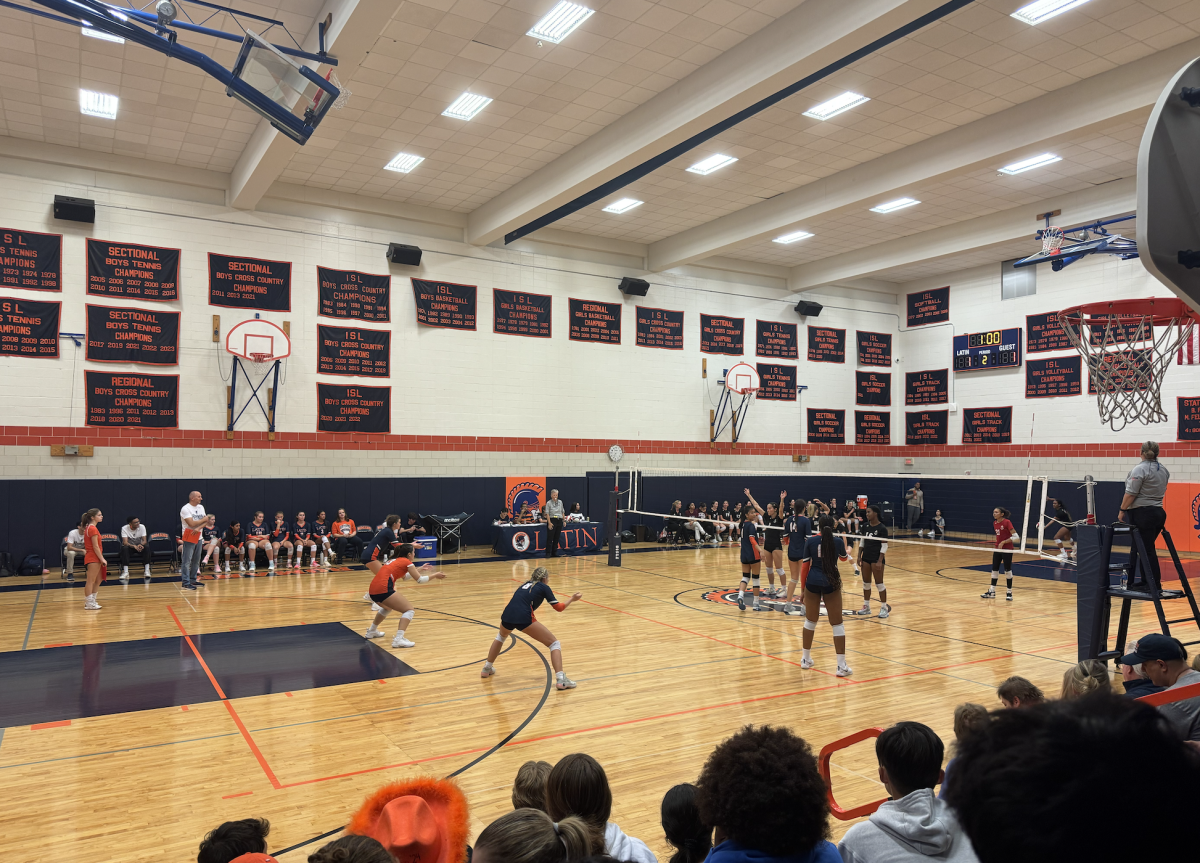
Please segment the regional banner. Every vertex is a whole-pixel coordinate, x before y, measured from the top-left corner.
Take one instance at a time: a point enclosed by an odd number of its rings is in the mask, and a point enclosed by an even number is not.
[[[162,365],[178,365],[180,313],[158,309],[152,310],[133,308],[99,306],[88,304],[86,308],[87,330],[86,359],[93,362],[120,362]]]
[[[282,312],[290,311],[291,263],[208,253],[209,279],[209,305]]]
[[[332,318],[355,319],[370,322],[390,322],[390,276],[369,274],[353,271],[339,270],[317,266],[318,277],[319,315]]]
[[[622,304],[618,302],[607,302],[569,298],[569,340],[617,344],[621,344],[621,322]]]
[[[173,301],[179,299],[179,278],[180,250],[168,248],[106,241],[88,238],[87,243],[87,294],[157,301]]]
[[[855,411],[855,445],[890,445],[890,412],[862,411]]]
[[[382,387],[317,383],[318,405],[318,431],[333,432],[390,433],[390,386]]]
[[[106,427],[178,428],[178,413],[179,375],[158,375],[126,372],[114,373],[86,370],[85,375],[86,426]]]
[[[390,377],[390,331],[318,325],[318,373],[323,374],[375,377]]]

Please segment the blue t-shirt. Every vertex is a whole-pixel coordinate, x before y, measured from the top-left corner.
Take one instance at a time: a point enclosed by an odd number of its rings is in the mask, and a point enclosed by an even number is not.
[[[502,614],[501,619],[503,623],[510,623],[517,626],[526,626],[535,621],[533,613],[544,601],[549,602],[552,606],[560,604],[552,590],[545,582],[531,581],[520,586],[514,593]]]
[[[370,542],[366,545],[360,557],[361,562],[380,560],[390,548],[399,544],[392,529],[385,527],[377,532]]]
[[[825,577],[821,555],[821,536],[817,534],[809,537],[805,542],[803,561],[810,561],[809,579],[816,575]],[[847,557],[844,541],[841,537],[834,537],[835,547],[838,558]]]

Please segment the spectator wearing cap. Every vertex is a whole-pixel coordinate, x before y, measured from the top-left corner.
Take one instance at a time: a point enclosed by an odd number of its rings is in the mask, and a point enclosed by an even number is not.
[[[196,863],[230,863],[247,855],[259,854],[265,856],[268,848],[267,839],[271,824],[265,819],[250,818],[236,821],[227,821],[208,833],[200,844]]]
[[[1118,664],[1132,666],[1141,664],[1144,671],[1153,683],[1169,691],[1200,683],[1200,672],[1188,666],[1186,649],[1178,639],[1156,633],[1145,636],[1138,641],[1136,651],[1121,657]],[[1184,740],[1200,741],[1200,695],[1164,705],[1158,708]]]
[[[1124,696],[1132,698],[1137,698],[1163,691],[1164,687],[1159,686],[1149,679],[1140,663],[1133,665],[1117,663],[1122,675],[1124,688]],[[1138,643],[1135,641],[1128,645],[1129,653],[1136,654]]]
[[[357,836],[367,836],[377,841],[394,859],[410,863],[465,863],[466,859],[469,819],[467,800],[457,784],[450,780],[421,777],[388,784],[367,798],[348,824],[345,832]]]

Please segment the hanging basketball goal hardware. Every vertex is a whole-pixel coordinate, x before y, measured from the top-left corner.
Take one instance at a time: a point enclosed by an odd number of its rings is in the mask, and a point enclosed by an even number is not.
[[[1134,214],[1098,221],[1077,227],[1065,229],[1050,224],[1050,214],[1045,215],[1045,227],[1036,232],[1035,237],[1043,243],[1041,251],[1013,263],[1014,269],[1049,262],[1053,271],[1057,272],[1081,258],[1091,254],[1111,254],[1125,260],[1139,257],[1136,241],[1108,231],[1107,226],[1137,218]]]
[[[732,428],[732,442],[735,446],[738,441],[747,416],[749,407],[761,385],[761,381],[756,369],[745,363],[738,363],[724,372],[724,379],[717,382],[721,385],[721,392],[715,412],[710,410],[710,444],[716,443],[721,434],[728,428]],[[741,397],[736,407],[733,406],[734,395]]]
[[[267,423],[269,440],[275,440],[275,414],[280,382],[281,361],[290,355],[290,338],[281,328],[271,322],[259,319],[243,321],[231,328],[226,338],[225,348],[232,356],[232,367],[228,390],[227,423],[227,438],[232,439],[235,426],[252,402],[258,405]],[[239,369],[251,394],[241,409],[235,415]],[[259,392],[269,377],[272,382],[267,392],[267,405],[260,399]]]

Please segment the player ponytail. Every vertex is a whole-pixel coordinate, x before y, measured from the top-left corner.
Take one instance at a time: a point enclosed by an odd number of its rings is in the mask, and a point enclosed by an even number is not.
[[[385,527],[389,529],[393,528],[400,520],[400,516],[395,514],[389,514],[385,520]]]
[[[841,590],[841,581],[837,566],[838,556],[835,537],[833,536],[834,528],[834,520],[827,515],[821,517],[819,521],[819,527],[821,539],[820,550],[822,569],[834,590]]]
[[[538,567],[530,574],[530,582],[545,582],[549,576],[548,570],[544,567]]]
[[[80,532],[86,531],[86,528],[91,525],[92,519],[101,511],[97,508],[91,508],[82,514],[79,525]]]
[[[415,553],[414,544],[405,543],[399,545],[397,548],[397,555],[400,557],[406,558],[410,560],[413,559]]]
[[[996,509],[1000,513],[1002,518],[1009,518],[1011,514],[1009,510],[1001,506],[997,506]]]

